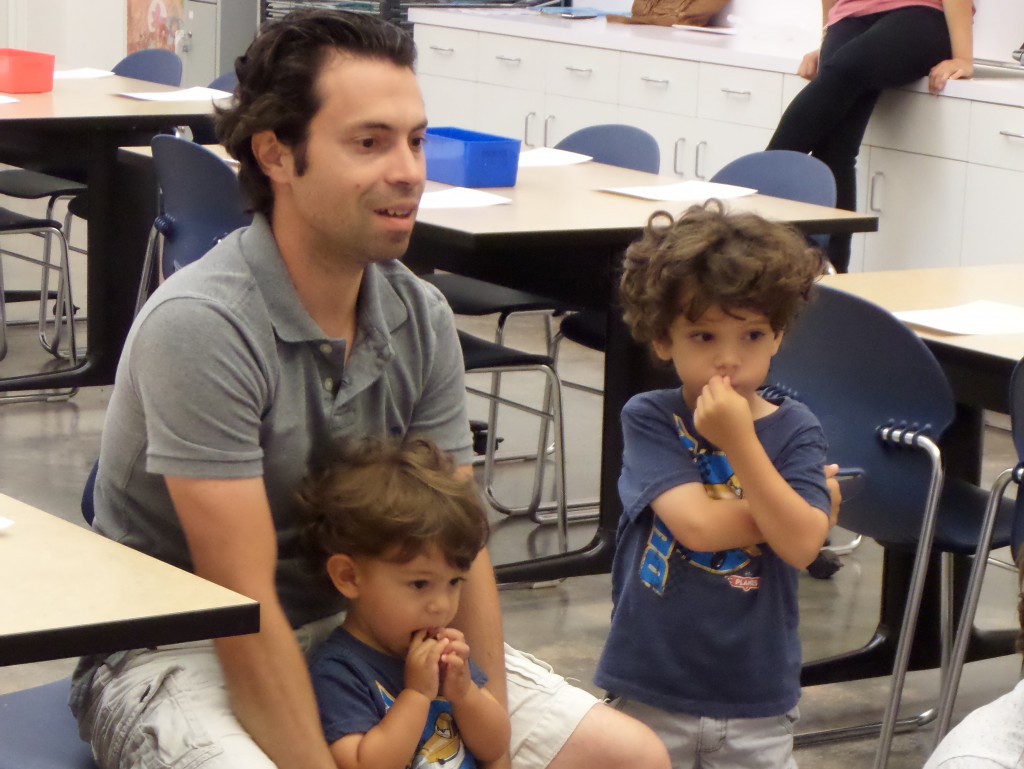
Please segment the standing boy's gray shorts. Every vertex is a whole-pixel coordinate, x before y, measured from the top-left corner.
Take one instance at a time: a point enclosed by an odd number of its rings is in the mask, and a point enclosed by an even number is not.
[[[797,707],[780,716],[744,719],[716,719],[669,712],[631,700],[617,698],[610,703],[612,707],[644,723],[656,732],[668,750],[673,769],[734,769],[739,766],[748,769],[798,769],[793,754],[794,728],[799,716]]]
[[[275,769],[273,765],[233,715],[212,640],[113,654],[90,675],[77,681],[70,695],[82,738],[91,743],[94,757],[101,769]],[[508,701],[512,728],[511,750],[513,769],[541,769],[550,762],[597,699],[567,682],[543,663],[506,645]],[[305,652],[319,644],[341,621],[336,616],[300,628],[296,634]]]

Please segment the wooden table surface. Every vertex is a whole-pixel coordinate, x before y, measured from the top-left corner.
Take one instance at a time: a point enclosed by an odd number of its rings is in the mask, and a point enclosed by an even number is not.
[[[0,516],[14,522],[0,534],[0,665],[55,659],[78,655],[254,632],[259,629],[259,607],[255,601],[5,495],[0,495]]]

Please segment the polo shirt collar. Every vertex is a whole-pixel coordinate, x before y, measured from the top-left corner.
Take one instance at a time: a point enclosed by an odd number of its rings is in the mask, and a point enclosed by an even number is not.
[[[256,214],[251,225],[242,235],[242,251],[262,295],[272,324],[279,339],[289,343],[332,341],[322,331],[303,306],[287,271],[266,217],[261,214]],[[358,328],[357,343],[371,341],[379,349],[388,349],[391,333],[408,319],[408,309],[384,273],[387,267],[372,263],[366,268],[360,288],[357,323]]]

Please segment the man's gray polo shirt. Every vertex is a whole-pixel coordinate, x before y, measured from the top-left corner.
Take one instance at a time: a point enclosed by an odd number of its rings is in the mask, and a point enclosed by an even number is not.
[[[431,439],[465,465],[472,457],[464,400],[463,363],[451,312],[439,293],[395,261],[368,266],[359,294],[357,340],[346,365],[344,341],[326,338],[300,303],[265,219],[258,216],[251,227],[233,233],[200,260],[175,274],[151,297],[127,337],[104,427],[95,499],[95,528],[103,534],[183,568],[191,569],[187,546],[163,480],[164,475],[209,479],[263,478],[279,536],[278,591],[290,619],[295,626],[338,609],[338,593],[307,570],[298,551],[293,509],[296,490],[306,473],[324,462],[341,439],[366,435],[421,435]]]

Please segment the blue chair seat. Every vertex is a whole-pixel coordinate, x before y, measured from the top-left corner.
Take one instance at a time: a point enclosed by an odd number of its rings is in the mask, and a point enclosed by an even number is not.
[[[80,739],[77,724],[67,705],[70,682],[68,678],[56,682],[0,696],[0,769],[97,769],[89,745]]]

